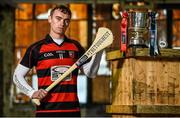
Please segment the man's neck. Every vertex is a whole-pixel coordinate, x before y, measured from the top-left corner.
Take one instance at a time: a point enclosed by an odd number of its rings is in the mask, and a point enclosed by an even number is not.
[[[49,32],[51,33],[49,35],[54,39],[64,39],[65,35],[64,37],[64,34],[60,35],[62,34],[57,34]]]

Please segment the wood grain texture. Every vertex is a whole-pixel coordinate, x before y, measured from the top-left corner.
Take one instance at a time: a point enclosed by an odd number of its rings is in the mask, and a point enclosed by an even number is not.
[[[180,115],[180,59],[180,55],[174,55],[175,53],[179,53],[179,50],[164,50],[166,51],[173,52],[173,54],[164,55],[166,56],[161,55],[161,57],[153,57],[147,56],[140,54],[138,54],[142,56],[133,56],[125,58],[120,57],[120,51],[114,51],[112,54],[110,51],[107,58],[111,60],[110,61],[112,70],[112,100],[111,105],[107,105],[106,109],[108,113],[114,113],[118,116],[123,116],[123,114],[154,114],[159,115],[157,114],[166,115],[171,114]],[[169,55],[171,57],[165,57]],[[134,108],[136,109],[134,113]]]
[[[133,49],[131,48],[127,50],[126,56],[127,58],[132,57],[150,57],[149,53],[149,49],[147,48],[136,48],[133,52]],[[152,58],[179,58],[180,60],[180,50],[178,49],[160,49],[160,55],[159,55],[155,57]],[[114,50],[107,53],[107,60],[114,60],[122,58],[124,58],[124,57],[121,51],[119,50]]]

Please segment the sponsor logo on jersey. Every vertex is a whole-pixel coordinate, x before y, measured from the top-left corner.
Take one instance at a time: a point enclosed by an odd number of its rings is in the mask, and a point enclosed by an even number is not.
[[[50,53],[44,53],[44,57],[50,57],[54,56],[54,54],[49,52]]]
[[[53,81],[57,80],[60,76],[68,70],[70,66],[64,66],[60,65],[62,66],[55,66],[51,67],[51,80]],[[71,74],[65,78],[64,77],[64,81],[70,81],[71,79]]]
[[[69,57],[74,58],[75,56],[75,55],[74,51],[69,51]]]

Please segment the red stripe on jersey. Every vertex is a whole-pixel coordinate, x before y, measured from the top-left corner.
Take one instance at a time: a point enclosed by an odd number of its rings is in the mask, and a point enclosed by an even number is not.
[[[70,66],[74,64],[76,60],[72,60],[71,58],[64,58],[62,59],[50,59],[46,60],[38,61],[37,68],[36,67],[37,70],[42,69],[47,69],[53,66],[64,65],[69,65]]]
[[[38,78],[38,85],[39,87],[44,86],[48,86],[54,82],[55,81],[51,81],[51,77],[49,75],[48,77]],[[76,85],[77,84],[76,81],[72,81],[76,79],[76,76],[72,76],[72,80],[70,81],[64,81],[60,82],[60,85],[65,85],[69,84],[72,85]]]
[[[36,113],[47,112],[79,112],[80,110],[80,108],[75,108],[77,109],[67,110],[41,110],[35,111]]]
[[[77,84],[76,81],[63,81],[59,84],[62,85],[68,85],[68,84],[72,85],[76,85]]]
[[[78,47],[74,44],[72,43],[68,43],[64,42],[63,45],[59,46],[53,43],[45,45],[42,45],[41,50],[40,48],[40,53],[53,51],[60,50],[70,50],[79,51]]]
[[[73,102],[78,101],[77,93],[50,93],[52,94],[48,94],[47,97],[46,96],[43,100],[42,98],[42,103],[43,101],[50,102]]]
[[[51,76],[45,76],[47,77],[39,78],[38,79],[38,85],[39,87],[44,86],[48,86],[54,82],[52,81],[51,80]]]

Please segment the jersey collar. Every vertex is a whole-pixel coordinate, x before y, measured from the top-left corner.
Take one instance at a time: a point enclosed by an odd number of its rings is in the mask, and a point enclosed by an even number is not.
[[[52,37],[48,34],[47,34],[45,38],[47,43],[54,43],[58,45],[58,44],[53,41]],[[64,40],[60,45],[61,45],[65,42],[69,42],[70,38],[69,40],[65,35]]]

